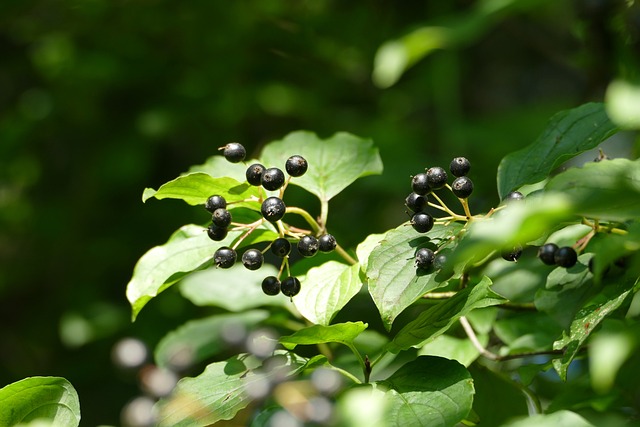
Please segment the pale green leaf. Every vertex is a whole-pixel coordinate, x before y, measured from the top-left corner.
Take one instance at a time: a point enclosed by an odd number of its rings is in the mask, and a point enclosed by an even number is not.
[[[279,341],[286,349],[293,349],[298,345],[311,345],[324,343],[335,342],[351,346],[355,338],[366,329],[368,325],[362,322],[347,322],[328,326],[319,325],[315,325],[298,330],[294,334],[286,336],[282,336]]]
[[[443,357],[447,359],[455,360],[467,367],[477,359],[480,354],[478,350],[470,340],[466,338],[458,338],[448,335],[443,334],[421,347],[418,352],[419,355],[426,355]],[[481,334],[476,337],[483,346],[487,345],[489,337],[485,334]]]
[[[618,79],[611,82],[607,88],[605,98],[606,111],[612,121],[621,127],[627,129],[640,129],[640,85],[632,83],[628,81]]]
[[[576,413],[564,410],[561,410],[550,414],[541,414],[530,416],[526,418],[516,420],[502,425],[501,427],[595,427],[595,426]]]

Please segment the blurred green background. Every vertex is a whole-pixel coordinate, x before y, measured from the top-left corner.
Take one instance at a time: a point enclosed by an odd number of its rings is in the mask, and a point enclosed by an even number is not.
[[[354,246],[368,234],[385,230],[407,220],[401,204],[410,189],[409,176],[433,165],[447,166],[454,156],[467,156],[472,162],[471,176],[477,186],[471,208],[484,211],[498,202],[494,176],[501,157],[535,140],[552,113],[590,101],[603,101],[608,84],[615,78],[633,79],[637,77],[640,49],[640,9],[633,2],[618,0],[394,1],[348,2],[333,0],[192,1],[140,0],[2,0],[0,12],[0,386],[32,375],[58,375],[69,379],[80,395],[84,425],[119,424],[122,405],[141,393],[135,373],[118,370],[111,361],[111,348],[121,337],[136,336],[152,347],[166,332],[201,312],[169,290],[151,304],[133,325],[124,292],[136,260],[150,247],[163,243],[182,223],[207,223],[206,212],[176,201],[141,203],[142,189],[158,186],[217,152],[217,147],[234,140],[242,143],[255,157],[263,144],[298,129],[308,129],[325,138],[339,130],[374,139],[386,166],[383,176],[365,178],[332,201],[330,228],[345,246]]]

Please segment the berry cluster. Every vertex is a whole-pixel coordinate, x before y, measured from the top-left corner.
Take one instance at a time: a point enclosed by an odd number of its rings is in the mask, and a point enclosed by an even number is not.
[[[577,262],[577,253],[574,248],[570,247],[571,246],[559,247],[553,243],[547,243],[540,247],[538,251],[538,257],[545,265],[554,265],[569,268],[574,266]]]
[[[278,275],[266,277],[262,283],[262,291],[269,296],[281,293],[290,298],[298,294],[301,288],[300,280],[290,275],[289,259],[293,241],[296,245],[298,253],[303,257],[313,257],[318,252],[330,252],[337,248],[336,238],[330,234],[324,233],[318,236],[310,232],[289,227],[281,221],[287,211],[283,198],[284,190],[292,177],[299,177],[305,174],[308,168],[308,161],[300,155],[293,155],[285,162],[285,170],[290,178],[286,178],[284,171],[276,166],[268,168],[259,163],[251,164],[245,171],[246,182],[253,186],[261,187],[269,191],[279,191],[278,196],[267,196],[266,192],[261,195],[260,200],[261,219],[251,224],[233,223],[231,214],[227,208],[227,201],[220,195],[213,195],[208,198],[204,208],[212,214],[212,222],[207,230],[208,236],[215,241],[222,241],[227,236],[230,226],[234,226],[233,230],[248,230],[231,245],[218,248],[212,259],[218,268],[231,268],[238,260],[237,248],[244,239],[266,221],[277,225],[280,236],[271,242],[262,250],[254,248],[247,249],[242,255],[241,260],[244,267],[250,270],[259,270],[264,263],[264,254],[269,251],[282,261]],[[220,149],[228,162],[237,163],[244,161],[246,154],[245,148],[240,143],[230,143]],[[289,273],[288,277],[281,280],[285,266]]]

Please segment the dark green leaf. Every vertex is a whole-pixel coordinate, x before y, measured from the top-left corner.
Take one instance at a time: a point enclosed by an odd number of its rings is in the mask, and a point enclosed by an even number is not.
[[[79,425],[80,419],[80,405],[76,390],[66,379],[57,377],[29,377],[6,386],[0,389],[0,425],[8,427],[40,419],[48,421],[57,426],[74,427]]]
[[[501,162],[498,169],[498,190],[501,198],[511,191],[515,190],[524,185],[538,182],[546,178],[553,169],[571,158],[598,145],[603,141],[617,132],[616,126],[610,121],[605,112],[604,105],[600,103],[589,103],[576,108],[559,112],[551,118],[545,130],[534,143],[520,150],[506,156]]]
[[[469,369],[474,381],[474,386],[476,393],[473,404],[473,409],[479,417],[479,426],[502,426],[505,421],[517,416],[523,416],[528,414],[527,401],[524,394],[515,382],[510,380],[508,376],[501,373],[497,373],[487,368],[480,364],[473,364]]]
[[[395,229],[388,232],[380,243],[370,254],[366,274],[370,293],[380,313],[385,327],[389,330],[395,318],[403,311],[426,293],[439,287],[446,286],[449,276],[438,271],[426,271],[418,270],[415,266],[415,251],[421,247],[428,247],[434,249],[459,231],[461,227],[458,223],[445,226],[436,224],[428,234],[419,234],[406,222]],[[447,245],[447,249],[439,251],[442,253],[449,252],[456,243]]]
[[[491,282],[488,277],[484,277],[481,282],[472,287],[468,287],[460,291],[456,295],[429,308],[423,312],[414,320],[410,322],[401,329],[387,347],[388,352],[396,353],[414,346],[424,345],[445,332],[462,316],[464,316],[473,309],[491,306],[503,303],[505,299],[490,290]]]
[[[404,365],[387,379],[378,383],[379,387],[387,390],[385,394],[385,409],[384,413],[385,425],[403,427],[409,426],[446,427],[454,426],[465,418],[472,408],[474,390],[473,381],[468,371],[458,362],[436,356],[420,356],[415,360]]]
[[[281,337],[279,342],[289,349],[293,349],[298,345],[311,345],[323,343],[334,342],[341,343],[347,345],[352,345],[355,338],[366,329],[368,325],[362,322],[348,322],[328,326],[318,325],[314,325],[300,330],[291,335]]]
[[[562,333],[562,328],[552,319],[546,313],[534,312],[522,313],[517,316],[506,316],[497,321],[494,327],[495,335],[509,348],[509,354],[516,353],[543,351],[547,351],[551,349],[551,343]]]
[[[357,179],[369,175],[382,173],[383,166],[377,149],[369,139],[362,139],[348,133],[342,132],[337,133],[327,139],[321,139],[314,133],[307,131],[297,131],[289,134],[282,140],[272,142],[265,146],[261,158],[266,167],[277,167],[284,169],[286,160],[293,155],[301,155],[308,161],[309,167],[305,175],[291,180],[291,184],[301,186],[324,202],[328,201]]]

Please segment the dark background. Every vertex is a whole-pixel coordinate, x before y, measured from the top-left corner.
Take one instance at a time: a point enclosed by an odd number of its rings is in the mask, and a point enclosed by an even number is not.
[[[144,187],[157,187],[217,152],[217,147],[232,141],[242,142],[255,157],[263,144],[298,129],[308,129],[325,138],[340,130],[375,140],[386,167],[383,176],[365,178],[332,201],[332,229],[344,246],[354,246],[370,233],[381,232],[407,219],[401,204],[409,189],[409,176],[433,165],[447,166],[453,156],[469,157],[476,189],[471,208],[484,211],[498,202],[494,176],[501,157],[535,140],[552,113],[590,101],[602,101],[608,82],[637,69],[640,46],[640,11],[616,0],[524,1],[483,23],[482,29],[464,42],[433,53],[413,66],[391,88],[378,88],[371,79],[376,50],[384,43],[425,24],[457,25],[475,18],[479,1],[368,2],[264,0],[260,1],[68,0],[3,0],[0,7],[0,386],[34,375],[65,376],[79,391],[84,425],[119,424],[119,409],[140,392],[135,374],[120,371],[111,362],[111,348],[121,337],[136,336],[152,347],[167,332],[198,311],[170,290],[149,304],[133,325],[124,292],[136,261],[150,247],[163,243],[182,223],[206,223],[205,212],[176,201],[140,202]]]

